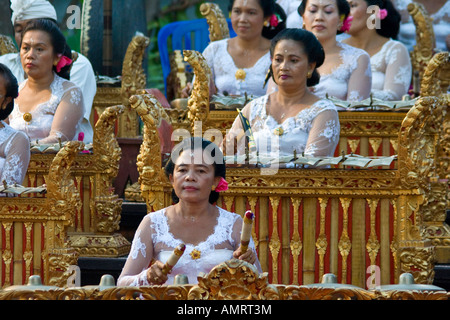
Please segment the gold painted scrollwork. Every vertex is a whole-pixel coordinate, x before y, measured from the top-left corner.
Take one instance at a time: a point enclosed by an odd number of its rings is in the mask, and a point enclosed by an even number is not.
[[[48,280],[48,284],[64,287],[70,274],[68,270],[70,265],[77,265],[78,253],[67,245],[66,238],[66,229],[68,225],[73,223],[73,218],[76,211],[81,205],[80,196],[74,184],[73,178],[70,173],[70,167],[77,153],[83,149],[83,143],[72,141],[65,145],[57,154],[53,160],[49,172],[47,183],[47,202],[45,206],[45,210],[53,215],[64,217],[63,221],[48,221],[45,228],[45,236],[47,244],[46,248],[43,254],[45,270],[48,272],[44,278]]]
[[[198,284],[190,289],[188,296],[188,300],[216,300],[225,299],[248,300],[255,300],[260,299],[269,300],[278,299],[279,295],[276,287],[268,283],[268,277],[266,273],[260,275],[254,266],[242,260],[232,259],[225,262],[215,267],[206,275],[198,275]]]
[[[0,56],[5,54],[12,53],[16,53],[17,51],[13,41],[12,41],[11,37],[4,35],[0,35]]]
[[[158,131],[162,118],[170,123],[170,119],[162,106],[156,98],[150,94],[144,94],[142,95],[135,95],[130,98],[131,107],[138,113],[144,124],[143,141],[140,148],[140,152],[137,158],[137,166],[139,174],[139,178],[138,182],[141,187],[141,195],[145,200],[149,209],[157,210],[156,208],[160,209],[164,207],[164,198],[163,191],[168,182],[162,168],[162,163],[160,145],[160,139]],[[154,189],[160,187],[160,191]]]
[[[118,173],[121,154],[121,149],[116,138],[114,128],[119,115],[124,112],[124,106],[113,106],[106,108],[101,115],[95,126],[93,142],[94,157],[98,172],[96,181],[95,194],[91,201],[91,208],[96,220],[96,230],[103,233],[113,232],[119,229],[120,217],[122,201],[118,196],[112,192],[112,182]]]
[[[199,52],[191,50],[183,50],[184,60],[190,63],[194,70],[195,78],[193,84],[193,89],[188,101],[188,118],[191,123],[193,134],[202,134],[207,128],[207,121],[209,117],[209,90],[211,75],[211,70],[202,54]]]
[[[226,19],[223,14],[220,8],[217,4],[213,3],[206,2],[201,4],[200,8],[200,12],[207,20],[209,26],[210,40],[211,42],[222,39],[229,38],[230,36],[228,25]]]
[[[137,90],[146,88],[146,76],[142,64],[146,49],[150,43],[150,39],[142,34],[137,33],[132,39],[128,47],[123,61],[122,72],[122,84],[121,88],[122,104],[127,107],[119,122],[118,136],[123,137],[131,137],[133,138],[137,136],[139,132],[139,124],[137,115],[129,107],[129,99],[132,95],[136,94]]]
[[[419,79],[414,79],[414,83],[420,83],[426,66],[434,54],[435,38],[432,21],[432,19],[427,12],[425,8],[422,4],[415,2],[411,2],[407,7],[408,11],[412,18],[416,27],[416,44],[411,52],[411,60],[413,71],[419,73],[412,76]]]

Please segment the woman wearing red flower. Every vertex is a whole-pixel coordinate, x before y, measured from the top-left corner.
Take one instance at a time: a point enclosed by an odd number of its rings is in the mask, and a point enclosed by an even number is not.
[[[297,10],[303,19],[303,28],[312,32],[323,46],[325,54],[325,60],[322,66],[318,70],[320,76],[320,82],[312,88],[313,92],[318,96],[322,98],[328,96],[348,101],[360,101],[368,98],[371,91],[371,84],[372,78],[370,66],[370,57],[365,51],[339,42],[336,37],[340,33],[348,31],[351,23],[350,8],[346,0],[304,0]]]
[[[233,29],[236,33],[236,37],[211,42],[202,53],[212,71],[212,82],[210,88],[210,94],[224,95],[249,96],[257,97],[265,94],[264,80],[270,65],[270,57],[269,53],[270,41],[278,32],[285,28],[286,15],[281,7],[272,0],[233,0],[230,4],[230,17]],[[190,85],[184,90],[184,94],[187,98]]]
[[[190,283],[197,283],[197,277],[200,272],[208,273],[215,266],[227,260],[234,258],[241,259],[255,265],[258,271],[262,271],[251,239],[249,249],[243,254],[240,248],[241,233],[243,221],[240,215],[222,209],[214,204],[217,200],[220,192],[227,190],[228,186],[225,177],[225,165],[223,155],[219,148],[212,142],[199,138],[189,138],[184,140],[173,149],[171,156],[165,168],[165,172],[173,187],[172,194],[174,205],[148,214],[143,219],[135,234],[129,256],[118,280],[118,286],[136,286],[154,284],[173,284],[174,278],[177,274],[183,274],[187,276]],[[168,275],[163,272],[164,265],[168,260],[175,248],[184,244],[185,248],[184,252]]]
[[[49,19],[37,19],[29,22],[23,31],[20,47],[20,55],[22,66],[28,78],[19,85],[19,95],[14,102],[14,109],[9,117],[9,121],[12,128],[25,132],[32,143],[49,144],[76,139],[75,135],[81,124],[84,112],[84,102],[81,89],[69,81],[72,62],[71,58],[71,51],[62,33],[57,25]]]

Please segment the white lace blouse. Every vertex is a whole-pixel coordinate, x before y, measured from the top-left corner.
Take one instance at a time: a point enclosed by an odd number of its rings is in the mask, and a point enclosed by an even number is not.
[[[172,234],[169,226],[165,208],[156,212],[152,212],[145,216],[136,231],[128,258],[117,282],[118,286],[136,286],[149,285],[147,278],[147,271],[152,258],[165,263],[173,252],[174,248],[183,243]],[[208,273],[215,266],[233,257],[233,253],[240,245],[240,234],[242,227],[242,218],[236,214],[217,207],[219,212],[214,232],[203,241],[195,245],[187,243],[185,251],[169,275],[166,284],[173,284],[176,274],[183,274],[187,276],[190,283],[194,284],[198,282],[197,277],[200,272]],[[252,238],[248,248],[255,248]],[[259,260],[254,265],[261,271]]]
[[[63,141],[68,141],[73,140],[83,118],[84,110],[84,104],[81,90],[71,82],[64,79],[54,73],[54,79],[50,86],[51,92],[51,96],[49,100],[35,106],[30,112],[32,119],[28,122],[24,120],[24,112],[21,112],[19,105],[15,102],[14,108],[9,118],[10,125],[15,129],[25,132],[28,136],[31,142],[35,143],[38,139],[40,144],[57,143],[59,138]],[[27,79],[19,85],[19,94],[27,81]]]
[[[23,133],[12,128],[2,120],[1,122],[3,126],[0,130],[0,183],[6,180],[7,185],[18,184],[22,185],[29,164],[30,156],[30,144],[27,136]]]
[[[412,68],[409,54],[406,48],[401,42],[390,39],[389,41],[384,44],[380,51],[375,54],[371,57],[372,81],[372,93],[374,98],[385,100],[401,100],[403,95],[407,95],[410,86],[412,74]]]
[[[320,74],[320,83],[310,89],[319,97],[325,98],[328,93],[328,97],[334,97],[341,100],[350,101],[360,101],[366,99],[370,96],[372,81],[372,77],[370,65],[370,57],[363,49],[356,48],[341,42],[337,42],[337,45],[341,47],[340,56],[341,63],[335,67],[331,73],[327,74]]]
[[[286,118],[282,123],[278,123],[266,110],[268,101],[270,94],[253,100],[243,110],[244,115],[248,118],[259,155],[266,155],[275,159],[286,156],[293,156],[294,150],[300,155],[303,153],[310,156],[333,156],[340,136],[340,126],[338,113],[335,106],[331,101],[324,99],[319,100],[308,108],[304,109],[299,112],[295,116]],[[227,139],[229,141],[234,137],[239,136],[243,132],[240,118],[238,116],[228,134]],[[238,154],[244,154],[243,139],[238,142]]]
[[[218,91],[217,94],[222,95],[226,92],[231,95],[243,95],[246,93],[250,96],[256,96],[256,97],[264,95],[266,90],[263,88],[265,78],[271,64],[270,53],[269,51],[264,55],[250,68],[244,68],[245,74],[245,79],[241,80],[236,80],[236,71],[240,68],[237,68],[232,57],[231,56],[228,51],[228,39],[215,41],[210,43],[202,53],[211,69],[215,85]]]

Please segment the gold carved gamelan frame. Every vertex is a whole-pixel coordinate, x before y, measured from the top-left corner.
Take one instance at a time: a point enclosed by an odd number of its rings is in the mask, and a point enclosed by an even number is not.
[[[398,154],[396,166],[377,168],[339,167],[327,169],[279,169],[274,175],[261,175],[260,168],[242,167],[227,167],[229,189],[221,195],[218,204],[226,209],[242,214],[247,210],[257,213],[253,235],[263,269],[268,272],[270,283],[307,284],[318,282],[325,273],[331,272],[337,275],[340,282],[365,287],[367,278],[377,272],[381,284],[393,283],[402,272],[411,272],[418,283],[431,283],[434,276],[433,268],[439,248],[434,245],[445,240],[431,237],[433,227],[442,230],[448,227],[441,218],[445,216],[447,182],[440,178],[444,171],[448,176],[448,162],[440,163],[438,154],[448,152],[448,133],[443,131],[442,124],[448,108],[448,95],[420,97],[407,113],[369,112],[351,113],[352,125],[342,127],[350,132],[345,139],[362,132],[359,143],[366,139],[368,153],[372,147],[374,156],[379,155],[377,147],[388,141],[387,155]],[[157,129],[160,122],[172,118],[172,127],[204,131],[209,128],[223,128],[229,126],[222,117],[222,127],[213,122],[215,110],[209,110],[208,72],[200,53],[184,52],[185,57],[194,67],[196,82],[186,110],[166,110],[150,95],[138,95],[130,99],[132,108],[136,109],[144,123],[144,139],[138,159],[142,197],[146,200],[149,211],[157,210],[171,204],[171,187],[163,173],[161,155],[157,153],[160,143]],[[430,64],[430,69],[448,64],[448,56],[437,55]],[[433,73],[429,72],[423,83],[423,92],[431,85],[440,82],[438,77],[430,78]],[[195,120],[203,121],[202,130],[194,125]],[[372,121],[380,126],[367,126]],[[181,126],[179,119],[186,119]],[[371,138],[367,131],[371,127]],[[353,146],[347,139],[346,145]]]
[[[130,243],[119,233],[115,233],[119,229],[122,201],[114,192],[111,181],[117,176],[121,154],[121,150],[115,137],[115,127],[118,117],[124,111],[124,106],[112,106],[105,109],[99,118],[95,126],[92,153],[80,153],[75,156],[72,167],[72,174],[75,182],[76,190],[81,195],[82,205],[77,207],[73,216],[73,223],[68,230],[68,240],[71,246],[82,256],[116,257],[126,255],[130,248]],[[27,174],[24,180],[24,185],[30,187],[43,184],[51,163],[55,155],[50,153],[41,153],[37,152],[32,154]]]
[[[32,196],[0,197],[0,251],[0,287],[24,284],[30,275],[39,274],[45,284],[64,287],[71,273],[69,267],[77,264],[78,252],[67,242],[67,233],[69,228],[74,222],[75,213],[81,206],[80,194],[75,185],[71,174],[76,156],[84,148],[81,142],[68,142],[58,153],[51,156],[50,162],[42,181],[46,186],[46,195],[35,194]]]
[[[207,274],[199,274],[197,285],[185,284],[180,284],[157,286],[126,287],[117,287],[112,284],[77,288],[46,288],[42,286],[24,286],[20,288],[6,288],[0,291],[0,300],[235,300],[371,300],[449,300],[450,293],[440,288],[434,286],[414,285],[410,286],[382,287],[371,290],[366,290],[360,287],[330,284],[294,285],[270,284],[267,273],[259,274],[255,267],[244,261],[233,259],[217,265]],[[270,310],[270,315],[275,310]]]

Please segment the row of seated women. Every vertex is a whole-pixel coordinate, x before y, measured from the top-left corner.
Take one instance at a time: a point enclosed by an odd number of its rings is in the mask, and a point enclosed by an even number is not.
[[[412,69],[408,50],[404,44],[394,39],[398,36],[401,18],[398,12],[389,0],[303,0],[298,8],[298,14],[302,17],[303,25],[298,27],[312,32],[318,39],[325,53],[325,60],[317,70],[320,75],[320,81],[309,89],[322,99],[328,96],[349,101],[358,101],[366,99],[372,92],[373,97],[385,100],[401,100],[404,95],[408,94],[412,76]],[[286,13],[272,0],[232,0],[230,15],[233,28],[237,35],[235,38],[213,42],[204,50],[203,54],[212,70],[214,83],[212,94],[246,95],[257,97],[274,91],[278,88],[272,79],[266,86],[264,80],[272,62],[269,50],[271,38],[286,26]],[[350,36],[340,41],[339,35],[344,32]],[[376,6],[379,10],[367,13],[370,6]],[[373,28],[369,25],[373,19]]]
[[[324,97],[326,92],[346,100],[367,98],[371,91],[384,98],[398,98],[407,92],[411,78],[411,67],[407,51],[403,45],[387,36],[358,27],[358,12],[365,12],[368,4],[363,0],[352,0],[355,34],[344,43],[336,41],[336,33],[346,27],[346,18],[350,10],[346,0],[304,0],[299,9],[305,24],[304,28],[285,28],[280,20],[286,20],[286,15],[277,11],[273,1],[255,0],[233,0],[231,7],[231,22],[238,37],[212,42],[203,53],[212,71],[213,89],[212,94],[253,95],[254,99],[243,108],[242,113],[247,120],[258,151],[264,151],[276,158],[297,152],[317,156],[330,156],[334,154],[340,132],[338,112],[334,104]],[[240,244],[241,217],[214,205],[220,191],[226,189],[226,172],[222,151],[226,154],[243,153],[247,144],[245,123],[238,115],[221,148],[209,141],[192,138],[183,141],[176,146],[165,168],[165,172],[172,185],[173,205],[145,216],[135,234],[130,252],[117,284],[129,286],[172,284],[177,273],[187,275],[189,283],[196,283],[199,272],[208,272],[219,263],[234,257],[254,264],[257,270],[261,269],[253,241],[250,242],[250,250],[242,254]],[[165,272],[165,265],[175,248],[184,243],[186,248],[179,261],[169,273]],[[372,87],[372,73],[377,75],[379,89]],[[264,83],[269,69],[269,88],[265,90]],[[351,46],[361,43],[367,51]],[[379,18],[386,22],[388,17],[392,12]],[[272,32],[271,41],[265,37]]]

